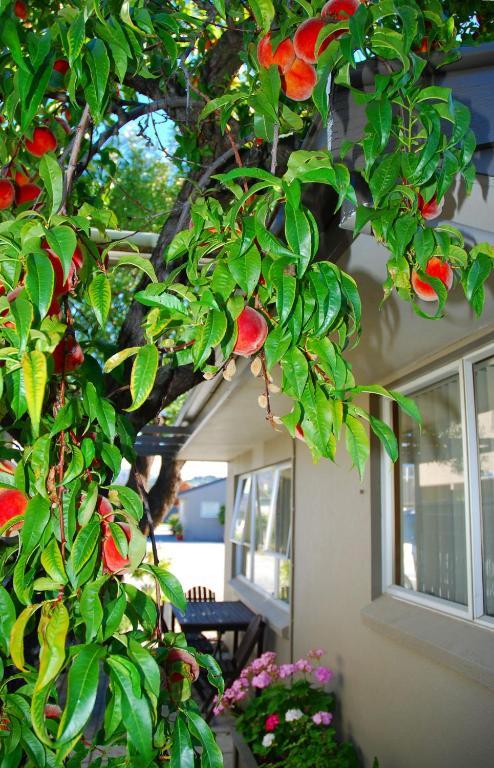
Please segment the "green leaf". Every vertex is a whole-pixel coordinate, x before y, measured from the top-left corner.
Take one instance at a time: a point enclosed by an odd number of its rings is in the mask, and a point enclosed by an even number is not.
[[[85,24],[86,22],[84,13],[79,13],[70,23],[67,36],[69,47],[69,62],[72,68],[75,61],[79,56],[84,42],[85,32]]]
[[[108,663],[111,669],[111,674],[114,684],[118,685],[122,694],[122,717],[127,733],[129,743],[135,752],[144,762],[143,767],[148,764],[151,759],[153,751],[152,723],[148,700],[144,696],[136,695],[133,688],[131,674],[127,665],[121,657],[115,656],[108,656]]]
[[[201,768],[223,768],[223,760],[221,751],[218,746],[215,736],[203,718],[197,713],[192,710],[187,710],[185,713],[189,721],[190,729],[193,735],[198,739],[202,746],[201,763]]]
[[[31,303],[27,300],[21,297],[17,297],[12,303],[10,308],[15,321],[15,325],[20,344],[19,351],[22,354],[25,350],[33,320],[33,308]]]
[[[71,662],[68,678],[67,698],[65,708],[60,723],[57,736],[57,745],[71,740],[81,733],[92,713],[96,699],[99,679],[99,662],[105,655],[105,650],[100,646],[93,644],[81,648]]]
[[[378,438],[382,444],[391,460],[394,462],[398,460],[398,445],[396,436],[392,429],[383,421],[371,415],[370,414],[369,419],[371,427],[374,433]]]
[[[143,518],[143,504],[139,495],[132,489],[126,486],[111,485],[109,489],[111,491],[116,491],[118,495],[120,502],[125,510],[132,516],[137,523]]]
[[[94,276],[89,286],[88,293],[89,300],[94,312],[96,318],[100,326],[104,327],[106,323],[111,306],[111,289],[109,281],[106,275],[102,272],[98,272]]]
[[[5,656],[9,656],[9,651],[10,637],[13,626],[16,620],[16,610],[10,595],[4,587],[0,585],[0,646]]]
[[[38,437],[42,409],[44,398],[47,379],[47,368],[45,355],[39,351],[34,351],[25,354],[22,360],[22,366],[23,376],[27,406],[31,420],[31,425],[34,438]]]
[[[98,120],[102,110],[103,102],[110,72],[110,62],[105,44],[100,39],[94,39],[87,45],[89,55],[86,59],[90,70],[92,84],[94,91],[94,102],[92,106],[92,110],[97,112],[92,116]]]
[[[212,309],[206,316],[202,325],[199,327],[196,340],[192,348],[196,369],[201,367],[207,360],[211,352],[211,349],[218,345],[222,341],[227,329],[227,321],[224,312]]]
[[[258,26],[263,33],[268,32],[275,15],[275,9],[272,0],[250,0],[250,6],[254,14]]]
[[[156,566],[152,564],[142,564],[140,570],[150,573],[156,578],[165,597],[182,612],[186,612],[187,602],[181,585],[179,581],[174,575],[164,568]]]
[[[55,538],[52,538],[43,549],[41,556],[41,563],[49,577],[60,584],[67,584],[67,577],[63,560],[58,544]]]
[[[194,768],[195,762],[191,738],[184,715],[179,712],[175,721],[172,734],[172,742],[170,768]]]
[[[55,679],[62,667],[65,660],[66,639],[69,626],[69,617],[68,612],[63,602],[57,601],[53,603],[45,603],[42,608],[42,613],[38,628],[38,637],[40,645],[39,664],[39,671],[34,690],[40,691]]]
[[[77,239],[74,231],[71,227],[60,225],[46,231],[46,238],[50,247],[60,259],[63,269],[63,278],[65,282],[69,275],[71,269],[73,256],[77,246]]]
[[[46,254],[35,253],[28,256],[27,261],[26,288],[29,298],[39,311],[41,318],[45,316],[51,304],[54,284],[54,273],[52,265]]]
[[[31,617],[42,605],[42,602],[38,604],[29,605],[20,613],[12,627],[10,638],[10,652],[13,664],[21,671],[26,671],[25,667],[24,652],[24,635],[26,627]]]
[[[334,265],[327,262],[320,262],[312,267],[309,276],[310,281],[313,287],[317,302],[317,322],[315,330],[317,335],[325,335],[338,316],[341,308],[341,303],[342,299],[338,268]]]
[[[100,527],[98,521],[90,524],[80,530],[74,542],[72,550],[70,555],[69,562],[75,574],[77,574],[89,560],[100,539]]]
[[[25,513],[24,523],[20,532],[22,551],[24,555],[29,555],[38,545],[49,520],[50,514],[50,502],[46,499],[39,496],[35,496],[29,500]]]
[[[44,183],[46,189],[49,195],[51,202],[51,208],[50,215],[55,214],[59,209],[61,205],[63,197],[63,177],[61,169],[56,159],[51,154],[47,153],[41,159],[39,166],[39,174]]]
[[[157,283],[158,281],[154,268],[150,260],[137,254],[134,254],[120,257],[113,270],[114,273],[118,267],[125,266],[132,266],[136,267],[146,274],[150,279],[152,283]]]
[[[84,471],[85,465],[84,457],[82,451],[75,445],[71,445],[72,455],[69,465],[63,478],[63,484],[67,485]]]
[[[352,460],[353,467],[356,467],[362,481],[365,467],[369,454],[369,441],[367,433],[364,427],[360,421],[348,413],[345,418],[345,424],[346,428],[345,435],[346,446]]]
[[[103,369],[105,373],[109,373],[120,365],[126,360],[130,357],[134,355],[139,351],[140,347],[134,346],[120,351],[110,357],[105,363]]]
[[[80,600],[80,609],[81,615],[86,626],[86,632],[85,637],[87,644],[96,638],[102,624],[104,615],[99,593],[102,586],[107,581],[107,576],[103,576],[93,581],[88,582],[83,588]]]
[[[398,392],[393,390],[389,390],[389,393],[403,411],[409,415],[415,421],[420,424],[422,423],[422,418],[418,407],[413,399]]]
[[[300,259],[297,264],[297,273],[300,278],[303,275],[310,261],[312,254],[312,237],[310,223],[303,211],[299,208],[295,208],[291,204],[287,203],[285,207],[285,233],[288,244],[294,253],[300,255]]]
[[[301,398],[307,382],[308,376],[308,363],[304,354],[296,347],[288,351],[281,361],[281,366],[283,371],[283,375],[287,391],[291,391],[299,399]]]
[[[258,284],[261,271],[261,258],[257,248],[254,246],[243,252],[241,251],[236,255],[228,259],[228,267],[233,277],[243,291],[250,297],[252,293]]]
[[[130,411],[134,411],[141,407],[148,397],[153,388],[158,368],[159,360],[159,356],[158,351],[153,344],[148,344],[139,349],[132,367],[130,387],[132,398],[132,405],[125,410]]]

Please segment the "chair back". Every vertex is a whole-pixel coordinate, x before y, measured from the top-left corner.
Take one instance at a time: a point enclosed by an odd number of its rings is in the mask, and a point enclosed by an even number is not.
[[[216,599],[215,593],[209,588],[202,586],[195,586],[187,591],[186,596],[187,600],[193,602],[214,602]]]
[[[262,641],[264,633],[265,623],[260,615],[256,614],[251,621],[240,642],[232,660],[233,664],[233,677],[235,678],[247,664],[253,652],[256,645],[258,645],[259,650],[262,651]]]

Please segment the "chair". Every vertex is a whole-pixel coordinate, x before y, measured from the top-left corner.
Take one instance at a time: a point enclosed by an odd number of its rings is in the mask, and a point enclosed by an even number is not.
[[[215,647],[203,633],[186,633],[186,637],[188,644],[196,648],[199,652],[214,655],[219,645],[219,637]],[[186,596],[187,601],[192,602],[215,602],[216,598],[215,594],[210,588],[202,586],[195,586],[187,591]]]
[[[262,654],[265,623],[261,615],[256,615],[251,621],[231,660],[221,664],[224,678],[225,688],[228,688],[239,675],[242,670],[247,664],[256,646],[258,655]],[[203,714],[207,722],[212,719],[214,706],[213,700],[217,691],[203,679],[202,683],[206,682],[207,686],[205,690],[199,692],[203,702],[202,709]]]
[[[215,593],[210,589],[206,587],[202,586],[195,586],[187,591],[186,596],[187,600],[193,602],[214,602],[216,599]]]

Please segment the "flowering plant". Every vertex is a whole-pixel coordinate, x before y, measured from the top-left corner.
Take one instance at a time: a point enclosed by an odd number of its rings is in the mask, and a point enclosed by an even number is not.
[[[215,710],[217,714],[230,709],[235,716],[237,729],[244,737],[259,763],[270,768],[298,768],[302,764],[308,768],[356,768],[359,764],[355,750],[350,743],[338,743],[333,725],[333,696],[324,688],[333,676],[332,671],[319,662],[325,651],[316,649],[294,663],[277,665],[275,652],[266,652],[242,670],[241,674],[225,692],[221,700],[217,702]]]

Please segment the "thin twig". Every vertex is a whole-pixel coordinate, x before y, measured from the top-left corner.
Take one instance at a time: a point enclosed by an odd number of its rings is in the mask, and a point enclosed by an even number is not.
[[[82,114],[81,119],[77,127],[71,151],[66,174],[64,194],[62,204],[59,212],[66,215],[67,209],[67,202],[71,194],[75,173],[84,135],[91,119],[89,107],[87,103]]]
[[[271,160],[271,165],[270,170],[271,174],[275,175],[276,171],[277,163],[277,159],[279,140],[279,123],[275,123],[274,128],[272,149]]]

